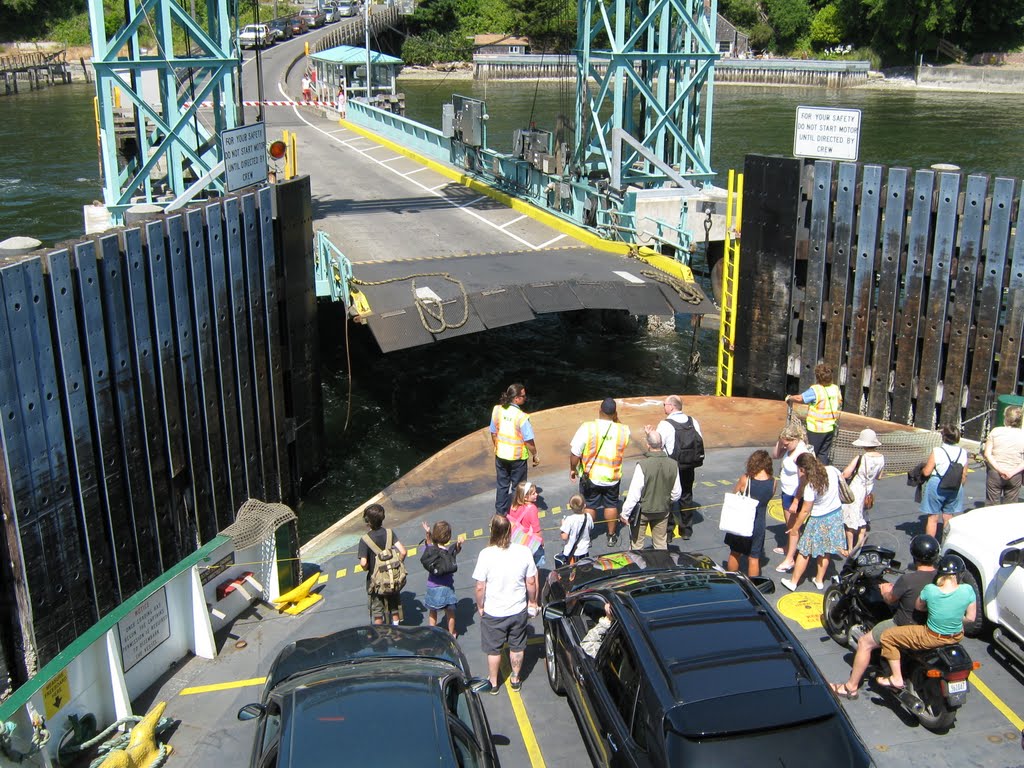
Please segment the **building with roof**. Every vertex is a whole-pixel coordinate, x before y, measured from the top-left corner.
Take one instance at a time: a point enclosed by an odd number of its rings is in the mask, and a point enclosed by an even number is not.
[[[403,64],[401,59],[376,51],[370,51],[371,87],[367,89],[367,54],[364,48],[343,45],[312,54],[310,58],[317,74],[316,81],[321,84],[320,90],[333,97],[342,88],[348,98],[366,97],[389,96],[396,93],[396,78]]]
[[[478,34],[473,37],[474,54],[512,55],[528,53],[530,45],[529,39],[522,37],[517,37],[505,34]]]

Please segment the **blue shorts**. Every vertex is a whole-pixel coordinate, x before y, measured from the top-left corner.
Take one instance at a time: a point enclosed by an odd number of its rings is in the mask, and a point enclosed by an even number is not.
[[[964,487],[962,486],[955,490],[945,491],[939,489],[941,478],[933,474],[926,483],[923,489],[921,500],[920,511],[925,514],[931,515],[946,514],[952,515],[962,513],[964,506]]]
[[[424,603],[428,609],[435,610],[442,610],[449,607],[454,607],[457,602],[457,597],[453,588],[445,586],[431,586],[426,588],[426,593],[424,599]]]
[[[597,485],[581,477],[579,483],[579,493],[584,497],[586,508],[597,511],[607,509],[618,508],[620,485],[619,481],[610,486],[603,486]]]

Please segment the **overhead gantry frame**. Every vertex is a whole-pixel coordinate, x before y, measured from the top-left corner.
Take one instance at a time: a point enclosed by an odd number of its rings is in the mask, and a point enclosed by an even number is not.
[[[714,177],[710,161],[714,63],[719,57],[716,47],[717,0],[579,0],[577,72],[577,139],[575,165],[588,177],[607,175],[613,190],[624,190],[632,184],[646,189],[671,183],[686,188],[689,182],[708,182]]]
[[[112,36],[106,33],[106,16],[102,0],[88,0],[96,77],[98,129],[104,180],[104,201],[114,223],[121,223],[125,210],[138,202],[168,203],[183,195],[196,181],[222,193],[224,184],[216,172],[221,160],[220,133],[239,124],[239,114],[236,104],[235,81],[240,59],[232,50],[232,33],[225,1],[206,0],[206,21],[197,22],[174,0],[125,0],[126,21]],[[135,148],[129,153],[122,152],[117,138],[117,100],[134,126]],[[139,38],[143,28],[148,28],[155,39],[156,53],[143,53]],[[184,34],[176,41],[191,40],[187,54],[180,57],[175,49],[175,30]],[[200,118],[198,111],[204,101],[213,102],[212,118]]]

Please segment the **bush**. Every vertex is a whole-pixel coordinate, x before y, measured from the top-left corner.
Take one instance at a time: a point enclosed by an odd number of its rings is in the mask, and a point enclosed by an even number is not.
[[[749,35],[749,45],[751,49],[762,51],[771,48],[774,44],[774,30],[766,23],[760,22],[754,26]]]
[[[814,17],[810,26],[810,42],[819,49],[838,45],[843,39],[843,30],[837,6],[830,4],[820,9]]]
[[[428,66],[436,62],[468,61],[472,60],[472,41],[467,39],[462,35],[456,32],[445,35],[434,32],[429,32],[423,35],[409,37],[403,44],[400,57],[407,64],[417,66]]]

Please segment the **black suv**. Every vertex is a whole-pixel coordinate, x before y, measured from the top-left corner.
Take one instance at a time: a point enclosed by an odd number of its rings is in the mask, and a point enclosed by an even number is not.
[[[712,765],[820,765],[873,766],[867,750],[813,661],[761,594],[774,592],[772,581],[718,571],[706,556],[644,550],[586,560],[553,572],[544,588],[543,611],[547,675],[554,692],[567,695],[595,765],[622,766]]]

